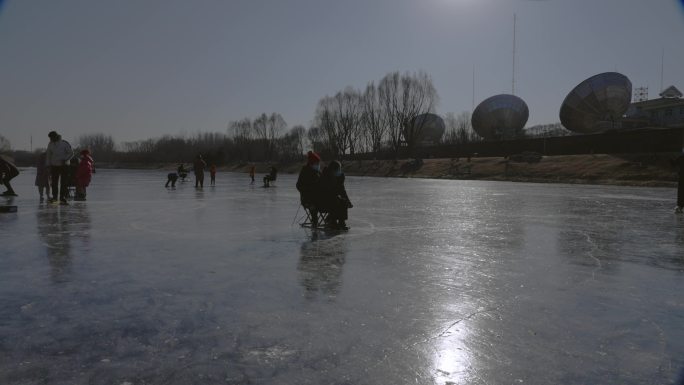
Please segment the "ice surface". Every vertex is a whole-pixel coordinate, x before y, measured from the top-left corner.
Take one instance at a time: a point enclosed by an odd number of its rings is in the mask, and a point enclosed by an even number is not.
[[[165,189],[166,171],[97,171],[86,202],[74,202],[68,208],[39,203],[31,169],[16,178],[18,213],[0,215],[0,384],[526,384],[671,383],[684,363],[684,218],[672,213],[675,191],[667,189],[348,177],[347,188],[355,206],[350,212],[350,232],[337,234],[300,228],[295,176],[281,174],[273,189],[250,186],[247,174],[217,174],[218,186],[195,190],[190,182],[180,183],[175,190]]]

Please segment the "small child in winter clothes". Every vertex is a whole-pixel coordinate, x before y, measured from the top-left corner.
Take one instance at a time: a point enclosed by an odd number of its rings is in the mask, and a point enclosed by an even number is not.
[[[91,180],[93,170],[93,166],[94,162],[90,154],[89,150],[84,150],[80,152],[81,156],[77,171],[76,172],[76,193],[75,200],[80,201],[86,201],[86,188],[89,184]]]

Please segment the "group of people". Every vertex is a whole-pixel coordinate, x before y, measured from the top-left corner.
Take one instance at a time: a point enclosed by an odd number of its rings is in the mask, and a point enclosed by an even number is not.
[[[193,171],[195,175],[195,188],[203,188],[205,171],[207,164],[201,154],[195,158],[193,165]],[[184,180],[188,173],[184,166],[181,162],[178,167],[176,172],[174,172],[167,174],[167,180],[164,186],[174,188],[178,179]],[[276,180],[278,171],[275,166],[271,166],[269,173],[263,177],[264,187],[270,187],[271,183]],[[209,167],[210,181],[211,186],[215,186],[217,168],[214,163]],[[249,175],[251,179],[251,184],[254,184],[255,180],[256,166],[251,165],[249,169]]]
[[[321,157],[310,150],[307,154],[307,163],[300,171],[296,185],[297,189],[300,193],[301,205],[310,212],[312,226],[319,226],[319,213],[328,213],[323,224],[327,228],[347,230],[348,209],[353,207],[344,185],[345,179],[341,163],[335,160],[330,162],[321,172]]]
[[[68,205],[67,199],[69,195],[68,186],[75,186],[75,192],[74,201],[86,201],[86,189],[89,185],[94,171],[94,162],[88,149],[81,150],[79,157],[75,157],[71,145],[56,132],[52,130],[48,135],[50,141],[47,146],[47,150],[39,155],[36,165],[36,176],[35,181],[41,202],[46,195],[51,203],[58,202],[63,205]],[[1,195],[6,196],[17,196],[9,181],[20,174],[18,169],[7,157],[0,157],[0,173],[2,184],[8,189]],[[50,188],[52,193],[50,198]]]
[[[195,188],[203,188],[204,182],[204,172],[208,164],[204,160],[201,154],[196,157],[193,163],[193,171],[195,175]],[[180,177],[183,181],[187,175],[187,170],[182,162],[177,168],[177,172],[167,174],[167,181],[164,187],[175,187],[176,182]],[[211,186],[215,186],[217,168],[215,164],[212,164],[209,169],[210,173],[210,182]]]

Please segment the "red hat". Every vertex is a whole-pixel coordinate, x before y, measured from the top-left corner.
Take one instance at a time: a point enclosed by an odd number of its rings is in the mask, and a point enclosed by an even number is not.
[[[315,164],[320,162],[321,160],[320,156],[314,152],[313,151],[309,151],[307,154],[307,163],[310,164]]]

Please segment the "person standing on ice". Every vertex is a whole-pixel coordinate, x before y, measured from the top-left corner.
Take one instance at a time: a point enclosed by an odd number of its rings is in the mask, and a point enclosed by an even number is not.
[[[677,201],[677,205],[675,209],[675,213],[679,213],[679,214],[683,213],[684,207],[684,147],[681,154],[672,162],[674,166],[678,167],[678,182]]]
[[[251,165],[249,169],[249,175],[251,178],[251,184],[254,184],[255,180],[256,167],[255,165]]]
[[[36,172],[35,185],[38,189],[40,199],[41,203],[44,199],[44,195],[50,197],[50,190],[49,192],[50,185],[50,178],[49,171],[46,165],[46,154],[47,153],[43,152],[38,156],[38,160],[36,164]]]
[[[320,180],[321,176],[320,169],[320,165],[321,159],[319,155],[312,151],[307,152],[307,163],[300,171],[296,185],[297,190],[300,192],[300,200],[302,205],[310,211],[313,223],[316,224],[318,220],[318,216],[320,199]]]
[[[56,202],[59,190],[59,196],[60,204],[64,205],[68,204],[66,199],[67,195],[68,177],[68,162],[73,156],[73,151],[71,145],[66,141],[55,131],[51,131],[48,135],[50,141],[47,147],[46,160],[46,165],[50,170],[52,193],[52,197],[51,202]]]
[[[90,151],[86,149],[81,151],[81,159],[78,168],[76,172],[76,194],[73,200],[82,201],[86,201],[86,188],[89,184],[92,177],[94,161],[90,155]]]
[[[210,182],[211,186],[215,186],[215,181],[217,169],[215,164],[212,164],[210,168]]]
[[[204,170],[206,167],[206,162],[203,160],[202,155],[198,155],[195,160],[193,166],[194,171],[196,179],[195,187],[198,188],[198,187],[203,188],[204,176]]]

